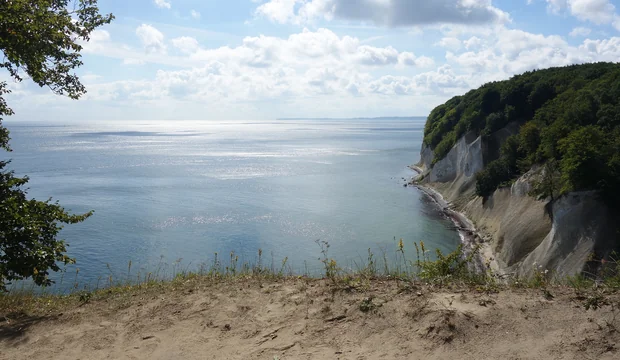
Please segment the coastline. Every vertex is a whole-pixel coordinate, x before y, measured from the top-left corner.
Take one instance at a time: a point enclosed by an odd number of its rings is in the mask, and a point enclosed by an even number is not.
[[[482,235],[475,227],[473,223],[464,213],[457,211],[452,208],[450,203],[446,201],[442,194],[431,186],[420,184],[415,177],[409,183],[410,186],[414,186],[430,199],[440,210],[444,216],[452,221],[460,237],[463,249],[465,255],[470,255],[478,246],[478,250],[475,263],[476,270],[485,272],[489,269],[496,273],[500,269],[498,263],[495,261],[491,247],[489,243],[483,241]],[[414,165],[408,167],[420,175],[423,173],[422,169]]]
[[[423,169],[419,167],[416,165],[409,165],[408,168],[418,173],[418,175],[421,175],[423,173]]]

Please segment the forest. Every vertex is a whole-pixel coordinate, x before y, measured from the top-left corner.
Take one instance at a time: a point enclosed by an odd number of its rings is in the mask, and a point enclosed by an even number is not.
[[[598,190],[609,205],[618,208],[620,196],[620,64],[610,63],[593,63],[526,72],[505,81],[488,83],[461,96],[457,96],[432,110],[425,127],[424,144],[434,150],[434,162],[444,158],[460,137],[469,131],[488,139],[495,132],[514,122],[519,124],[520,130],[501,144],[498,155],[486,164],[485,169],[476,175],[476,194],[488,198],[498,187],[506,186],[534,166],[539,166],[542,175],[533,192],[535,196],[552,199],[567,192],[585,190]]]

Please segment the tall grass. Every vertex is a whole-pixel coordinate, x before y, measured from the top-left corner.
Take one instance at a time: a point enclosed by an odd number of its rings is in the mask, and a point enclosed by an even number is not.
[[[272,254],[270,259],[266,261],[263,250],[259,249],[254,259],[250,261],[243,260],[233,251],[223,256],[217,252],[213,253],[211,262],[196,265],[183,263],[181,258],[169,264],[161,256],[159,261],[152,269],[136,268],[130,259],[125,269],[115,269],[109,264],[105,264],[108,273],[86,283],[80,281],[80,268],[76,268],[73,273],[62,271],[59,279],[51,288],[37,287],[33,283],[21,282],[9,286],[9,294],[22,293],[69,295],[76,292],[91,291],[123,286],[137,286],[165,282],[184,277],[201,277],[218,280],[239,277],[281,278],[295,276],[335,279],[345,276],[360,276],[369,278],[380,277],[433,279],[438,277],[463,276],[463,266],[470,260],[462,256],[460,247],[445,257],[441,251],[436,251],[437,260],[431,259],[431,254],[425,247],[423,242],[413,244],[416,251],[412,262],[405,250],[404,242],[401,238],[394,253],[381,248],[379,257],[368,248],[366,260],[360,257],[344,266],[329,256],[330,243],[316,240],[320,256],[321,269],[310,269],[307,262],[304,262],[303,271],[294,271],[287,257],[277,261]]]
[[[241,261],[234,251],[223,257],[216,251],[211,262],[192,267],[192,263],[184,265],[181,258],[170,264],[165,263],[162,257],[156,267],[150,271],[139,269],[135,271],[132,261],[128,262],[126,269],[113,270],[108,264],[108,275],[99,277],[95,283],[80,284],[79,279],[79,268],[70,276],[63,272],[55,288],[38,288],[33,284],[23,283],[11,286],[8,293],[0,293],[0,313],[15,309],[19,311],[35,307],[54,309],[68,301],[89,302],[92,298],[106,294],[120,294],[142,289],[157,288],[195,280],[205,284],[246,279],[265,281],[278,281],[290,278],[324,278],[334,285],[350,288],[352,284],[361,280],[388,279],[411,282],[418,281],[434,285],[459,284],[485,289],[495,289],[501,286],[524,286],[545,289],[553,284],[567,285],[579,290],[603,285],[610,289],[620,289],[620,275],[616,253],[602,263],[601,272],[606,277],[597,279],[583,275],[559,280],[546,270],[539,269],[531,279],[513,279],[508,282],[489,271],[481,271],[474,265],[478,251],[468,251],[466,256],[461,246],[446,255],[439,250],[429,251],[423,241],[407,246],[403,240],[395,240],[396,250],[391,254],[383,248],[379,256],[368,249],[365,259],[361,257],[350,266],[343,266],[329,256],[329,243],[317,240],[322,268],[319,272],[310,272],[305,262],[303,274],[294,272],[286,257],[277,262],[272,255],[270,261],[265,261],[263,251],[259,249],[253,261]]]

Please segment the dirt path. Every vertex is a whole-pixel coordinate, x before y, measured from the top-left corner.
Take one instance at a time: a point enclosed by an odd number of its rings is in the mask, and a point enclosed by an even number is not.
[[[359,284],[349,291],[335,290],[322,281],[300,279],[260,284],[256,280],[215,285],[188,284],[157,290],[137,291],[90,302],[82,306],[72,306],[61,314],[45,317],[0,318],[0,359],[327,359],[619,359],[620,352],[620,335],[612,326],[620,327],[620,314],[614,323],[611,308],[586,311],[571,289],[551,289],[555,298],[546,301],[540,290],[507,290],[493,295],[470,290],[433,290],[429,287],[377,281]]]

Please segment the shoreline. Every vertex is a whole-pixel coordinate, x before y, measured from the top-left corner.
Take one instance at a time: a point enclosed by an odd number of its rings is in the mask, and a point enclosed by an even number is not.
[[[475,266],[477,271],[485,271],[490,268],[495,271],[499,270],[499,266],[494,259],[492,251],[488,243],[482,241],[481,233],[476,229],[472,222],[466,215],[451,208],[450,203],[446,201],[442,194],[431,186],[418,183],[414,178],[409,182],[409,186],[413,186],[429,198],[439,209],[444,216],[452,221],[459,235],[465,256],[471,254],[479,244],[480,248],[476,257]],[[423,173],[422,169],[414,165],[408,167],[418,173],[418,176]]]
[[[418,175],[421,175],[423,173],[423,169],[415,165],[409,165],[408,168],[418,173]]]

